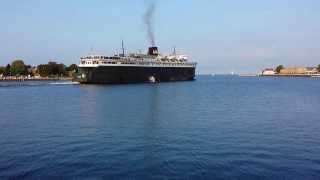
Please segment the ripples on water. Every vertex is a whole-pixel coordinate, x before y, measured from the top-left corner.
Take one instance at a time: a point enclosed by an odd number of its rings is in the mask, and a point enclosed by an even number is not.
[[[72,85],[67,82],[56,84],[45,82],[32,82],[17,85],[0,82],[0,179],[16,178],[39,179],[101,178],[106,179],[208,179],[320,179],[320,173],[320,108],[319,79],[296,78],[263,78],[217,77],[201,76],[195,82],[105,86],[83,85]]]

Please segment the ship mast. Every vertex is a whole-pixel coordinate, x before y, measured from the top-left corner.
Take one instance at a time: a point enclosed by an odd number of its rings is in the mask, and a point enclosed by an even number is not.
[[[122,57],[126,56],[125,55],[124,42],[122,39]]]

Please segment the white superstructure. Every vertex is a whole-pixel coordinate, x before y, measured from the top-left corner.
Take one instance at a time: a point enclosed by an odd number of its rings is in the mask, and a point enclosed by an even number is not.
[[[156,56],[152,56],[137,54],[131,54],[128,56],[121,56],[119,55],[111,56],[91,55],[83,57],[80,58],[80,62],[79,67],[88,67],[109,66],[133,66],[154,67],[195,67],[197,63],[189,62],[188,61],[188,57],[185,55],[176,55],[162,56],[160,55]]]

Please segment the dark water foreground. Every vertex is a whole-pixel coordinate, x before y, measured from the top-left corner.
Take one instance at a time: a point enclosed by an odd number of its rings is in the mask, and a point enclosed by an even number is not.
[[[207,77],[203,76],[192,82],[112,86],[72,85],[68,83],[14,84],[0,84],[0,179],[150,179],[320,179],[320,79],[300,78],[269,78]]]

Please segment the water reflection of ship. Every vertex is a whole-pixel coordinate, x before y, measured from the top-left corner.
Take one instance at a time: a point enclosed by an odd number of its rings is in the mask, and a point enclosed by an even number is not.
[[[166,158],[161,156],[161,154],[158,154],[159,148],[159,144],[163,144],[162,143],[164,137],[159,134],[158,134],[161,127],[161,122],[162,124],[165,119],[164,119],[160,117],[161,111],[160,107],[161,101],[159,85],[155,84],[152,84],[147,87],[149,92],[147,98],[149,103],[144,106],[149,108],[144,111],[146,113],[146,117],[144,120],[144,125],[143,129],[144,133],[143,132],[144,152],[143,161],[147,164],[156,164],[163,161]]]

